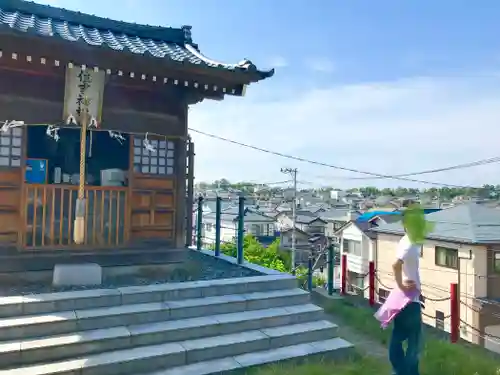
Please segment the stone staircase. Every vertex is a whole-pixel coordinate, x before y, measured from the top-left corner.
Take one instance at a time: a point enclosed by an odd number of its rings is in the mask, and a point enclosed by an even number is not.
[[[278,361],[303,358],[311,355],[330,356],[341,358],[352,353],[353,345],[336,336],[336,325],[324,319],[323,310],[310,302],[310,294],[298,288],[295,278],[287,275],[268,275],[251,277],[106,289],[56,293],[30,296],[0,297],[0,375],[178,375],[195,375],[218,374]]]

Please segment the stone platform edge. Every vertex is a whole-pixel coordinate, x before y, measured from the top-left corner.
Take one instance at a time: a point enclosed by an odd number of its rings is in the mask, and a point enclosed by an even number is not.
[[[89,289],[83,290],[21,295],[0,297],[0,309],[9,305],[34,303],[43,302],[54,302],[66,300],[85,299],[99,298],[100,297],[117,298],[121,299],[126,296],[153,292],[166,292],[176,290],[182,290],[223,286],[238,284],[243,284],[267,282],[295,278],[291,275],[282,273],[280,274],[220,279],[183,282],[168,283],[134,286],[129,286],[114,288]]]

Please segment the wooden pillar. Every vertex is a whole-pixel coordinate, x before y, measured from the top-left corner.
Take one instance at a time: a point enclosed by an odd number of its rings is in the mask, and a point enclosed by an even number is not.
[[[175,188],[175,205],[176,209],[175,213],[174,244],[175,248],[183,248],[185,245],[186,212],[186,175],[187,153],[187,146],[185,138],[175,141],[176,158],[175,173],[175,179],[176,183]]]
[[[187,180],[186,182],[187,186],[186,209],[186,241],[185,243],[187,247],[193,245],[192,241],[193,229],[193,220],[194,192],[194,158],[195,154],[194,149],[194,143],[190,140],[188,141],[187,156]]]

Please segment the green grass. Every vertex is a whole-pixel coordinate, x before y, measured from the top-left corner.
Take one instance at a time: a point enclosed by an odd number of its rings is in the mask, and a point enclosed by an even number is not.
[[[485,349],[474,345],[458,344],[452,344],[434,334],[428,333],[426,329],[424,336],[425,344],[422,355],[421,362],[421,375],[434,375],[438,374],[449,375],[496,375],[500,374],[500,360]],[[373,317],[373,313],[370,309],[364,308],[349,302],[349,300],[341,299],[342,300],[329,301],[325,306],[326,311],[340,317],[353,328],[373,339],[386,346],[389,341],[390,330],[382,330],[377,322]]]
[[[421,360],[421,375],[500,375],[500,360],[485,349],[473,345],[453,344],[433,334],[425,334],[425,345]],[[345,362],[313,361],[299,365],[290,364],[267,366],[248,372],[252,375],[370,375],[391,375],[390,367],[387,359],[381,358],[368,357],[362,353],[361,357],[355,360],[350,360]],[[346,299],[341,299],[322,303],[326,311],[343,320],[342,324],[347,324],[353,329],[382,346],[386,347],[389,340],[390,330],[382,330],[377,322],[373,317],[373,311],[355,304]]]
[[[301,365],[281,364],[267,366],[251,371],[248,375],[390,375],[390,369],[388,365],[378,360],[367,357],[362,357],[355,360],[344,362],[319,361],[306,363]]]

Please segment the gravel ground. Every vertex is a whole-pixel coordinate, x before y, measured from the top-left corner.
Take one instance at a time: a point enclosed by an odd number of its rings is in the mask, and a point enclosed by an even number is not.
[[[135,274],[121,275],[119,276],[106,278],[101,285],[95,286],[79,286],[55,287],[51,285],[51,279],[44,282],[28,282],[18,279],[14,276],[5,280],[0,280],[0,296],[25,295],[30,295],[44,293],[68,291],[93,289],[104,288],[116,288],[125,286],[148,285],[175,282],[181,282],[255,276],[261,274],[248,269],[233,265],[221,260],[191,251],[190,251],[185,263],[175,265],[171,271],[165,271],[164,269],[151,267]]]

